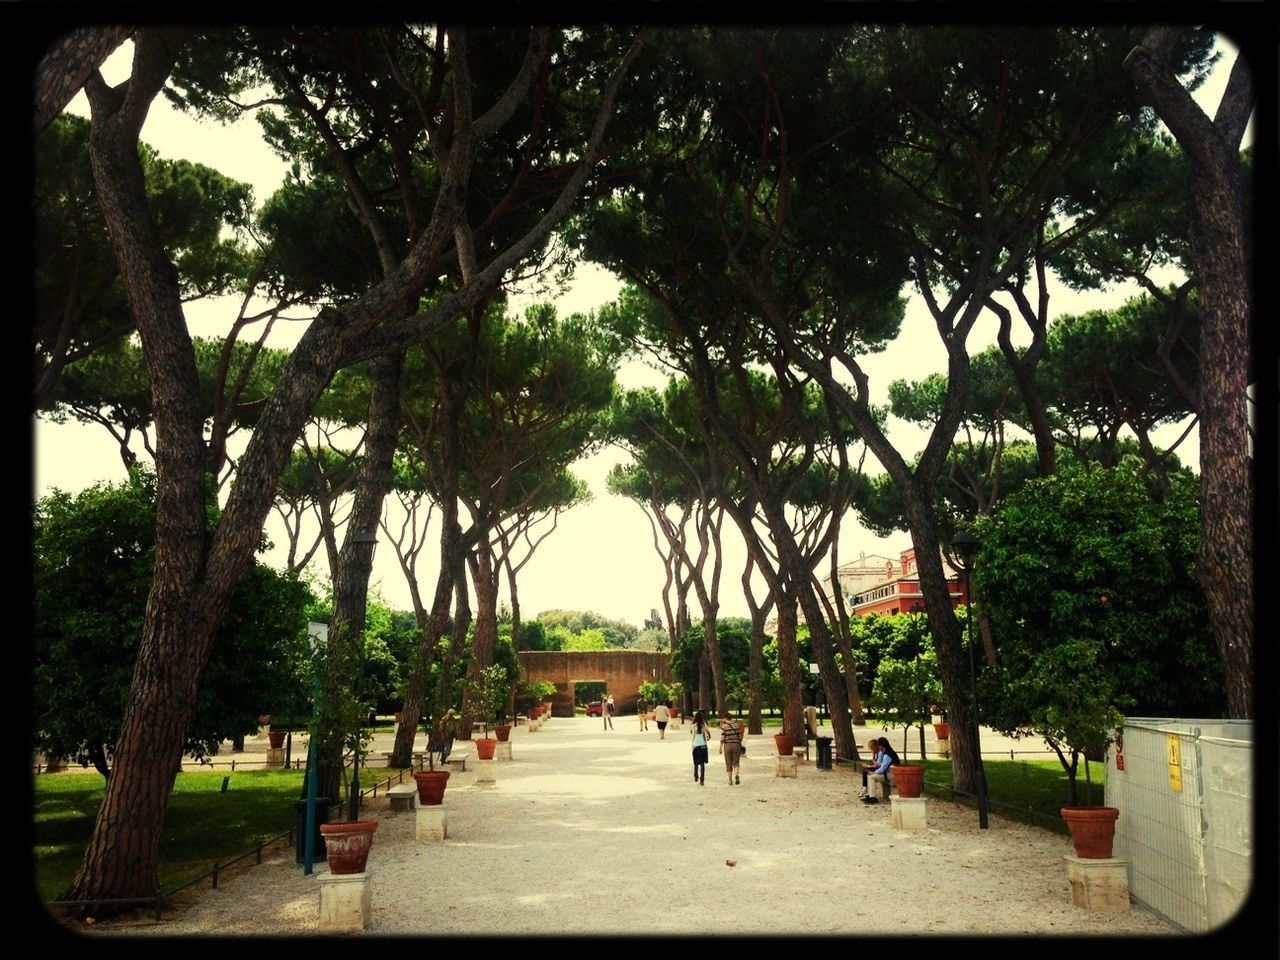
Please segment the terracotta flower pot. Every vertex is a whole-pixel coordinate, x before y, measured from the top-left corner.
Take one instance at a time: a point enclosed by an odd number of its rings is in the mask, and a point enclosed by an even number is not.
[[[917,798],[922,795],[925,766],[918,764],[899,764],[892,767],[894,778],[897,784],[899,798]]]
[[[477,759],[482,760],[493,759],[496,750],[497,740],[488,738],[482,738],[474,741],[477,751]]]
[[[795,744],[795,736],[787,734],[778,734],[774,736],[777,751],[780,756],[788,756],[794,754]]]
[[[494,729],[496,737],[498,741],[505,742],[509,740],[511,725],[507,724],[503,724],[501,725],[495,725]]]
[[[336,874],[350,874],[364,872],[372,842],[373,835],[379,821],[373,820],[319,824],[320,831],[325,840],[327,856],[330,872]]]
[[[258,722],[260,726],[269,726],[271,721],[271,715],[260,715],[258,718]]]
[[[1119,814],[1118,807],[1063,807],[1060,812],[1068,827],[1073,845],[1077,856],[1086,859],[1103,859],[1112,857],[1115,827]]]
[[[418,789],[419,801],[424,805],[441,805],[450,774],[449,770],[423,770],[414,772],[413,776]]]
[[[269,743],[271,748],[276,749],[283,748],[287,734],[287,731],[279,730],[270,730],[268,733]]]
[[[949,739],[950,727],[949,722],[944,721],[933,724],[937,739],[942,740]]]

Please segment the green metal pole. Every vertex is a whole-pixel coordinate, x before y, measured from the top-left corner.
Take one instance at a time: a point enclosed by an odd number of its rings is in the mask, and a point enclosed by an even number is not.
[[[318,729],[315,721],[318,715],[319,679],[317,675],[314,684],[313,693],[312,732],[309,738],[306,831],[304,853],[304,876],[310,876],[313,871],[316,822],[317,788],[317,755],[315,729]]]

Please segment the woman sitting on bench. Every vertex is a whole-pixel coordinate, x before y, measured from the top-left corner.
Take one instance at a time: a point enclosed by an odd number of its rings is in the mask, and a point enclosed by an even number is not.
[[[878,803],[878,799],[868,793],[868,775],[874,775],[880,777],[887,778],[891,766],[900,761],[898,756],[886,738],[880,738],[872,741],[873,757],[872,765],[864,766],[863,773],[863,786],[860,797],[862,802],[870,804]]]

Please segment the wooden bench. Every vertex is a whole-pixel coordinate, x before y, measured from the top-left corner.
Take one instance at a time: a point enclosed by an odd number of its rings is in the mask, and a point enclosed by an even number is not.
[[[415,809],[414,801],[418,791],[415,783],[401,783],[389,788],[387,792],[390,802],[391,813],[409,812]]]

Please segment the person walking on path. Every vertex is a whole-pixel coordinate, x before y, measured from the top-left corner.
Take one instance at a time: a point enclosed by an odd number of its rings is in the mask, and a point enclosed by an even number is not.
[[[613,708],[612,698],[610,696],[601,702],[601,713],[604,730],[613,730],[612,722]]]
[[[660,739],[665,739],[665,730],[670,718],[670,710],[665,702],[659,702],[655,709],[655,721],[660,734]]]
[[[647,731],[647,726],[648,704],[644,697],[640,696],[637,701],[637,713],[639,717],[640,729],[641,733]]]
[[[719,726],[720,730],[720,741],[719,752],[724,755],[729,785],[740,784],[740,772],[739,768],[742,742],[741,728],[738,723],[730,718],[727,706],[721,709]]]
[[[456,734],[457,722],[454,710],[451,707],[441,719],[439,725],[440,761],[442,765],[446,762],[451,751]]]
[[[694,780],[701,785],[705,785],[705,772],[709,754],[708,747],[709,730],[706,724],[702,711],[696,711],[691,732],[693,743],[692,755],[694,770]]]

